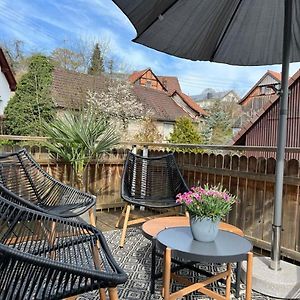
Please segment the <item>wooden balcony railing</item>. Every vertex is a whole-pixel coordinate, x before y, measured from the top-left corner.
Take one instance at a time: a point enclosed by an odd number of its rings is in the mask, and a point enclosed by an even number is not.
[[[124,142],[120,147],[102,156],[101,160],[93,162],[88,169],[88,191],[97,196],[97,209],[115,209],[123,205],[120,196],[120,183],[124,160],[127,152],[134,145],[140,153],[144,152],[151,156],[161,155],[170,149],[174,150],[187,149],[198,149],[201,153],[183,152],[175,152],[176,159],[185,179],[189,186],[208,184],[215,185],[219,183],[232,193],[238,195],[239,201],[227,218],[230,223],[239,227],[244,231],[247,237],[253,241],[255,245],[267,250],[270,249],[274,194],[275,186],[275,168],[276,162],[275,158],[276,147],[255,147],[203,145],[183,145],[147,143],[137,143],[133,142]],[[285,161],[283,212],[282,254],[288,257],[300,261],[300,170],[299,160],[293,158]],[[69,165],[56,159],[51,159],[47,151],[40,145],[26,146],[32,153],[37,161],[53,176],[67,184],[73,184],[72,170]],[[295,157],[300,154],[300,148],[286,148],[287,153]],[[21,147],[16,145],[14,146],[2,145],[1,151],[13,151]],[[39,140],[30,140],[27,136],[26,141],[34,142]],[[268,153],[264,157],[263,153]],[[20,140],[24,141],[23,136]]]

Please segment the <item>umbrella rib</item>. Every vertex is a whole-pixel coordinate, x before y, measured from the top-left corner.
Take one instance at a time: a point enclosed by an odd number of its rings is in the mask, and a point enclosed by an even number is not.
[[[211,57],[210,56],[210,61],[213,61],[215,57],[216,53],[218,50],[230,26],[231,25],[234,18],[237,13],[238,10],[241,4],[242,0],[240,0],[236,7],[234,12],[231,17],[230,20],[227,25],[217,45]]]
[[[142,32],[137,35],[140,36],[152,26],[159,18],[159,16],[157,16]],[[176,4],[179,0],[176,0],[171,4],[161,13],[159,14],[162,15],[163,15]],[[135,37],[137,38],[133,39],[134,42],[138,37]]]

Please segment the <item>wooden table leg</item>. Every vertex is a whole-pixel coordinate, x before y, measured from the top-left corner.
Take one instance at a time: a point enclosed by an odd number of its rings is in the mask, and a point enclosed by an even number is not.
[[[247,266],[246,283],[246,300],[251,300],[252,282],[252,278],[253,260],[253,254],[252,252],[248,252]]]
[[[110,288],[108,289],[109,293],[109,299],[112,300],[118,300],[118,295],[117,288]]]
[[[99,291],[100,300],[106,300],[106,296],[105,289],[104,288],[100,288]]]
[[[164,263],[163,282],[163,287],[162,294],[165,300],[169,300],[170,296],[170,289],[171,271],[171,250],[170,248],[166,248],[164,252]]]
[[[227,269],[226,286],[226,291],[225,296],[226,300],[230,300],[231,288],[231,265],[229,262],[227,265]]]

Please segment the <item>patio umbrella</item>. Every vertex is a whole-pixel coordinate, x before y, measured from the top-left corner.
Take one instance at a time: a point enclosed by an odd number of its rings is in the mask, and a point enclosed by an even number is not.
[[[137,36],[133,41],[155,49],[176,56],[193,60],[210,61],[244,66],[277,64],[282,63],[282,81],[280,93],[280,114],[278,130],[276,162],[276,180],[272,243],[271,268],[275,270],[280,270],[280,239],[282,224],[282,201],[285,146],[286,142],[288,95],[288,84],[289,62],[300,61],[300,1],[293,0],[163,0],[113,0],[126,15],[134,26],[137,32]]]

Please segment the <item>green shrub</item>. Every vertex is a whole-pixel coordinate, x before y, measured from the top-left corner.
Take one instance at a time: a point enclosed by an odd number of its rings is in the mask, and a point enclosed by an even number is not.
[[[28,72],[22,76],[17,86],[17,89],[15,94],[10,100],[4,111],[5,118],[4,123],[5,133],[12,135],[43,135],[41,126],[43,121],[49,122],[53,119],[54,113],[53,102],[51,98],[50,89],[52,81],[52,73],[53,67],[48,58],[42,55],[35,55],[30,58],[29,63]]]
[[[202,138],[196,127],[193,123],[191,119],[187,117],[181,117],[177,119],[172,133],[170,134],[169,143],[178,144],[201,144],[202,142]],[[192,148],[171,148],[172,151],[185,152],[189,152],[198,153],[202,151],[200,149]]]

